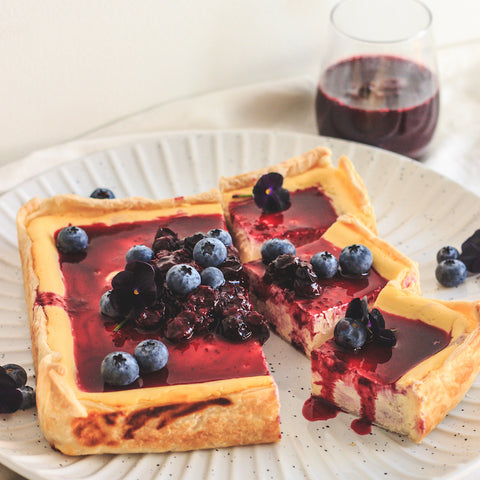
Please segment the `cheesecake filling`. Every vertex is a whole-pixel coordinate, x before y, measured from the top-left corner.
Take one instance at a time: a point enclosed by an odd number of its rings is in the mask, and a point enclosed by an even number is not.
[[[89,243],[86,254],[58,254],[66,291],[64,303],[70,319],[74,345],[77,384],[80,390],[91,392],[109,391],[113,388],[105,385],[100,373],[100,365],[106,354],[118,350],[133,352],[135,345],[144,338],[156,338],[166,344],[169,350],[169,361],[164,369],[144,376],[126,388],[152,387],[204,382],[234,378],[268,375],[268,370],[260,343],[254,339],[239,343],[229,341],[210,331],[193,338],[186,343],[175,344],[163,337],[161,331],[142,329],[132,322],[128,322],[117,331],[117,322],[100,314],[99,301],[103,293],[110,289],[112,276],[125,268],[125,253],[134,245],[144,244],[150,246],[159,227],[165,227],[177,232],[179,237],[188,236],[200,231],[206,232],[214,228],[225,228],[222,215],[200,215],[194,216],[179,215],[150,221],[116,224],[108,227],[103,224],[86,225],[81,227],[88,233]],[[37,295],[37,303],[48,305],[58,301],[44,293]]]

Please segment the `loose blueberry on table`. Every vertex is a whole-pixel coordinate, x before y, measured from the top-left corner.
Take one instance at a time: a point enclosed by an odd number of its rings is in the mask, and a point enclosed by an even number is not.
[[[35,390],[26,384],[27,380],[27,374],[25,370],[22,366],[15,364],[6,364],[0,368],[0,413],[13,413],[19,409],[24,410],[31,408],[35,405]]]
[[[464,263],[457,259],[447,259],[441,261],[437,266],[435,272],[436,278],[440,284],[446,287],[454,287],[458,286],[464,282],[466,278],[467,274],[467,269]]]
[[[444,246],[438,251],[436,256],[437,264],[435,271],[435,276],[437,280],[442,286],[451,288],[452,287],[456,287],[463,283],[467,276],[467,266],[460,258],[460,254],[456,248],[452,246]]]
[[[100,188],[96,188],[91,194],[90,197],[96,199],[114,199],[115,197],[114,193],[108,188],[102,187],[98,187]]]
[[[439,263],[444,260],[451,259],[458,259],[460,254],[456,248],[451,246],[444,246],[438,251],[436,256],[437,262],[438,263]]]

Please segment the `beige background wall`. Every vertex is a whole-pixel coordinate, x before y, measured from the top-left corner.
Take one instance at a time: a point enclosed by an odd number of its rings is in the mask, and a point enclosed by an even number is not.
[[[322,46],[322,37],[332,0],[201,0],[135,0],[0,0],[0,88],[2,103],[0,110],[0,165],[14,160],[34,150],[74,138],[90,130],[114,120],[167,101],[219,89],[305,73],[316,74],[318,53]],[[436,37],[440,48],[479,37],[480,2],[469,0],[426,0],[434,12]]]

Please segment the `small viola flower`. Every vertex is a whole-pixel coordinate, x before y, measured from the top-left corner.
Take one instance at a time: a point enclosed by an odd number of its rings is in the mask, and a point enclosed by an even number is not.
[[[110,295],[110,299],[115,309],[122,315],[127,316],[132,310],[137,312],[155,303],[157,298],[157,289],[155,279],[155,267],[148,263],[137,261],[127,264],[124,271],[119,272],[112,280],[112,290]]]
[[[275,172],[271,172],[260,177],[253,189],[253,194],[256,205],[266,213],[277,213],[285,210],[290,207],[290,196],[289,191],[282,187],[283,183],[283,176],[280,174]]]

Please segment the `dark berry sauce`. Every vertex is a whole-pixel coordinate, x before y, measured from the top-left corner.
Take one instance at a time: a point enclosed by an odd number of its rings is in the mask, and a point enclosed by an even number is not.
[[[390,56],[373,55],[353,57],[331,66],[320,80],[316,100],[317,123],[320,134],[362,142],[384,148],[416,158],[420,157],[433,136],[439,112],[439,96],[437,79],[429,69],[421,65],[402,58]]]
[[[325,402],[320,397],[311,396],[304,404],[302,410],[303,416],[309,421],[328,420],[337,416],[341,409],[330,403]]]
[[[129,322],[115,332],[116,323],[101,314],[99,310],[99,301],[102,294],[111,288],[111,277],[125,267],[125,254],[132,245],[139,244],[151,245],[159,227],[168,227],[182,236],[191,235],[199,231],[205,232],[213,228],[225,228],[223,217],[219,215],[199,215],[194,217],[184,216],[161,218],[152,221],[121,224],[107,227],[102,224],[82,226],[89,236],[87,254],[77,258],[60,255],[60,262],[66,288],[65,300],[70,318],[74,342],[74,354],[77,371],[77,383],[80,389],[91,392],[107,391],[100,374],[100,364],[107,353],[118,349],[132,353],[136,344],[147,337],[161,339],[169,348],[169,359],[167,367],[158,372],[143,376],[140,382],[143,387],[184,384],[268,374],[261,347],[257,340],[238,343],[229,342],[209,332],[195,338],[184,344],[174,344],[162,337],[159,331],[147,331],[139,329],[133,322]],[[136,382],[130,388],[140,387],[140,383]]]
[[[327,228],[336,220],[337,216],[329,198],[318,188],[313,187],[307,189],[290,192],[291,205],[287,210],[277,213],[262,213],[251,198],[230,203],[230,209],[231,221],[246,231],[250,237],[261,243],[266,240],[274,237],[287,239],[297,246],[310,242],[322,235]]]
[[[359,353],[351,353],[335,343],[334,339],[330,340],[318,349],[312,352],[312,372],[321,372],[322,379],[317,382],[322,388],[322,398],[317,400],[308,400],[309,406],[312,402],[334,404],[334,392],[337,382],[346,377],[350,377],[360,398],[361,405],[360,420],[351,427],[356,431],[368,432],[368,424],[375,423],[375,400],[378,389],[387,387],[395,391],[395,383],[405,374],[421,362],[442,350],[449,344],[451,337],[449,333],[419,320],[405,318],[383,311],[386,327],[395,330],[397,342],[394,347],[389,347],[376,342],[368,343]],[[306,418],[311,419],[315,417],[306,407]]]

